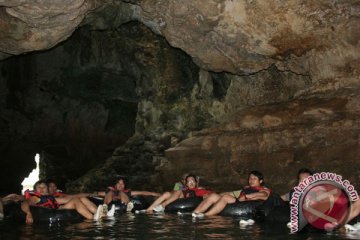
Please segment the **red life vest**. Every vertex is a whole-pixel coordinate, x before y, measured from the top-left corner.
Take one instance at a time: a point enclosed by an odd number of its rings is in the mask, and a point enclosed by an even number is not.
[[[125,193],[130,199],[131,195],[131,189],[125,189],[121,191],[118,190],[114,187],[110,186],[109,188],[108,186],[108,190],[113,192],[113,199],[116,200],[114,199],[118,199],[121,197],[119,196],[121,192]]]
[[[43,195],[37,192],[35,192],[27,190],[26,192],[25,190],[25,198],[28,199],[32,197],[36,197],[39,198],[39,202],[36,203],[36,206],[55,209],[59,208],[59,205],[56,200],[54,196],[50,195]]]
[[[186,188],[186,189],[182,191],[184,196],[184,198],[197,197],[203,197],[205,195],[212,193],[212,191],[201,188]]]

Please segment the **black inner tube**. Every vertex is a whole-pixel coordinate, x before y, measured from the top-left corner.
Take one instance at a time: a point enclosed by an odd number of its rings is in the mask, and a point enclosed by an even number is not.
[[[167,206],[166,205],[165,212],[175,213],[176,212],[190,212],[194,210],[201,202],[204,199],[201,197],[193,197],[189,198],[182,198],[178,199]]]
[[[53,209],[41,207],[34,206],[30,206],[30,210],[32,214],[35,223],[38,222],[49,222],[68,221],[72,221],[85,219],[75,210],[71,209]],[[7,207],[5,207],[9,217],[17,221],[25,222],[26,216],[26,215],[21,209],[21,204],[19,203],[12,203],[5,205]]]
[[[222,216],[242,217],[254,218],[256,212],[256,208],[262,204],[264,202],[262,201],[243,201],[245,202],[236,201],[235,203],[229,204],[228,204],[220,214]]]
[[[149,203],[145,197],[141,196],[131,196],[130,198],[130,202],[132,202],[134,206],[132,210],[132,212],[137,210],[141,210],[145,209],[149,207]],[[114,200],[116,201],[113,201],[108,204],[109,208],[114,204],[116,209],[116,212],[126,212],[127,206],[120,201],[118,200]],[[103,198],[95,197],[89,197],[89,200],[93,202],[94,204],[98,206],[98,205],[103,204],[104,200]]]
[[[278,194],[274,193],[271,193],[267,200],[263,201],[246,201],[242,202],[236,201],[236,202],[232,204],[228,204],[225,208],[225,209],[219,214],[223,216],[246,217],[253,218],[255,217],[262,220],[263,219],[270,214],[270,213],[275,207],[280,206],[284,203],[283,202]]]

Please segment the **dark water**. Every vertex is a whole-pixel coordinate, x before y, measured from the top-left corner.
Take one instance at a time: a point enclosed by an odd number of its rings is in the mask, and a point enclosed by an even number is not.
[[[116,218],[99,221],[62,222],[49,224],[41,223],[35,223],[32,225],[27,225],[7,219],[0,221],[0,239],[250,239],[331,239],[359,239],[360,235],[348,235],[338,232],[326,233],[313,233],[291,234],[288,228],[282,224],[270,224],[258,223],[244,228],[239,226],[239,219],[218,216],[200,219],[194,219],[189,215],[183,216],[179,216],[175,214],[162,214],[158,215],[134,214],[129,213],[114,216]]]

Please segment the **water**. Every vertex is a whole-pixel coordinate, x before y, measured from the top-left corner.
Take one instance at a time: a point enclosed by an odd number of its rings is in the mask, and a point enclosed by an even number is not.
[[[106,219],[99,221],[62,222],[58,223],[46,224],[35,223],[32,225],[28,225],[7,219],[0,221],[0,239],[20,239],[24,240],[29,239],[249,239],[309,239],[359,239],[360,235],[347,235],[341,232],[321,233],[290,234],[289,229],[282,224],[274,224],[256,223],[251,226],[239,227],[239,219],[218,216],[199,219],[194,219],[189,215],[183,216],[179,216],[175,214],[162,214],[158,215],[136,214],[128,213],[117,215],[112,219]]]

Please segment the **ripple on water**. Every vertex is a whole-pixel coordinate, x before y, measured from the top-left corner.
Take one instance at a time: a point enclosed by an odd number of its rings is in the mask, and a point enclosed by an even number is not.
[[[64,222],[48,224],[34,224],[30,226],[7,219],[0,222],[0,239],[74,239],[78,240],[83,239],[310,239],[358,239],[353,236],[338,232],[323,234],[290,234],[285,225],[279,224],[268,224],[256,223],[251,226],[241,227],[239,224],[239,219],[218,216],[199,219],[195,219],[188,215],[179,216],[174,214],[155,214],[157,215],[139,214],[136,215],[129,213],[116,215],[113,219],[105,219],[101,221],[90,221],[86,220],[78,222]]]

